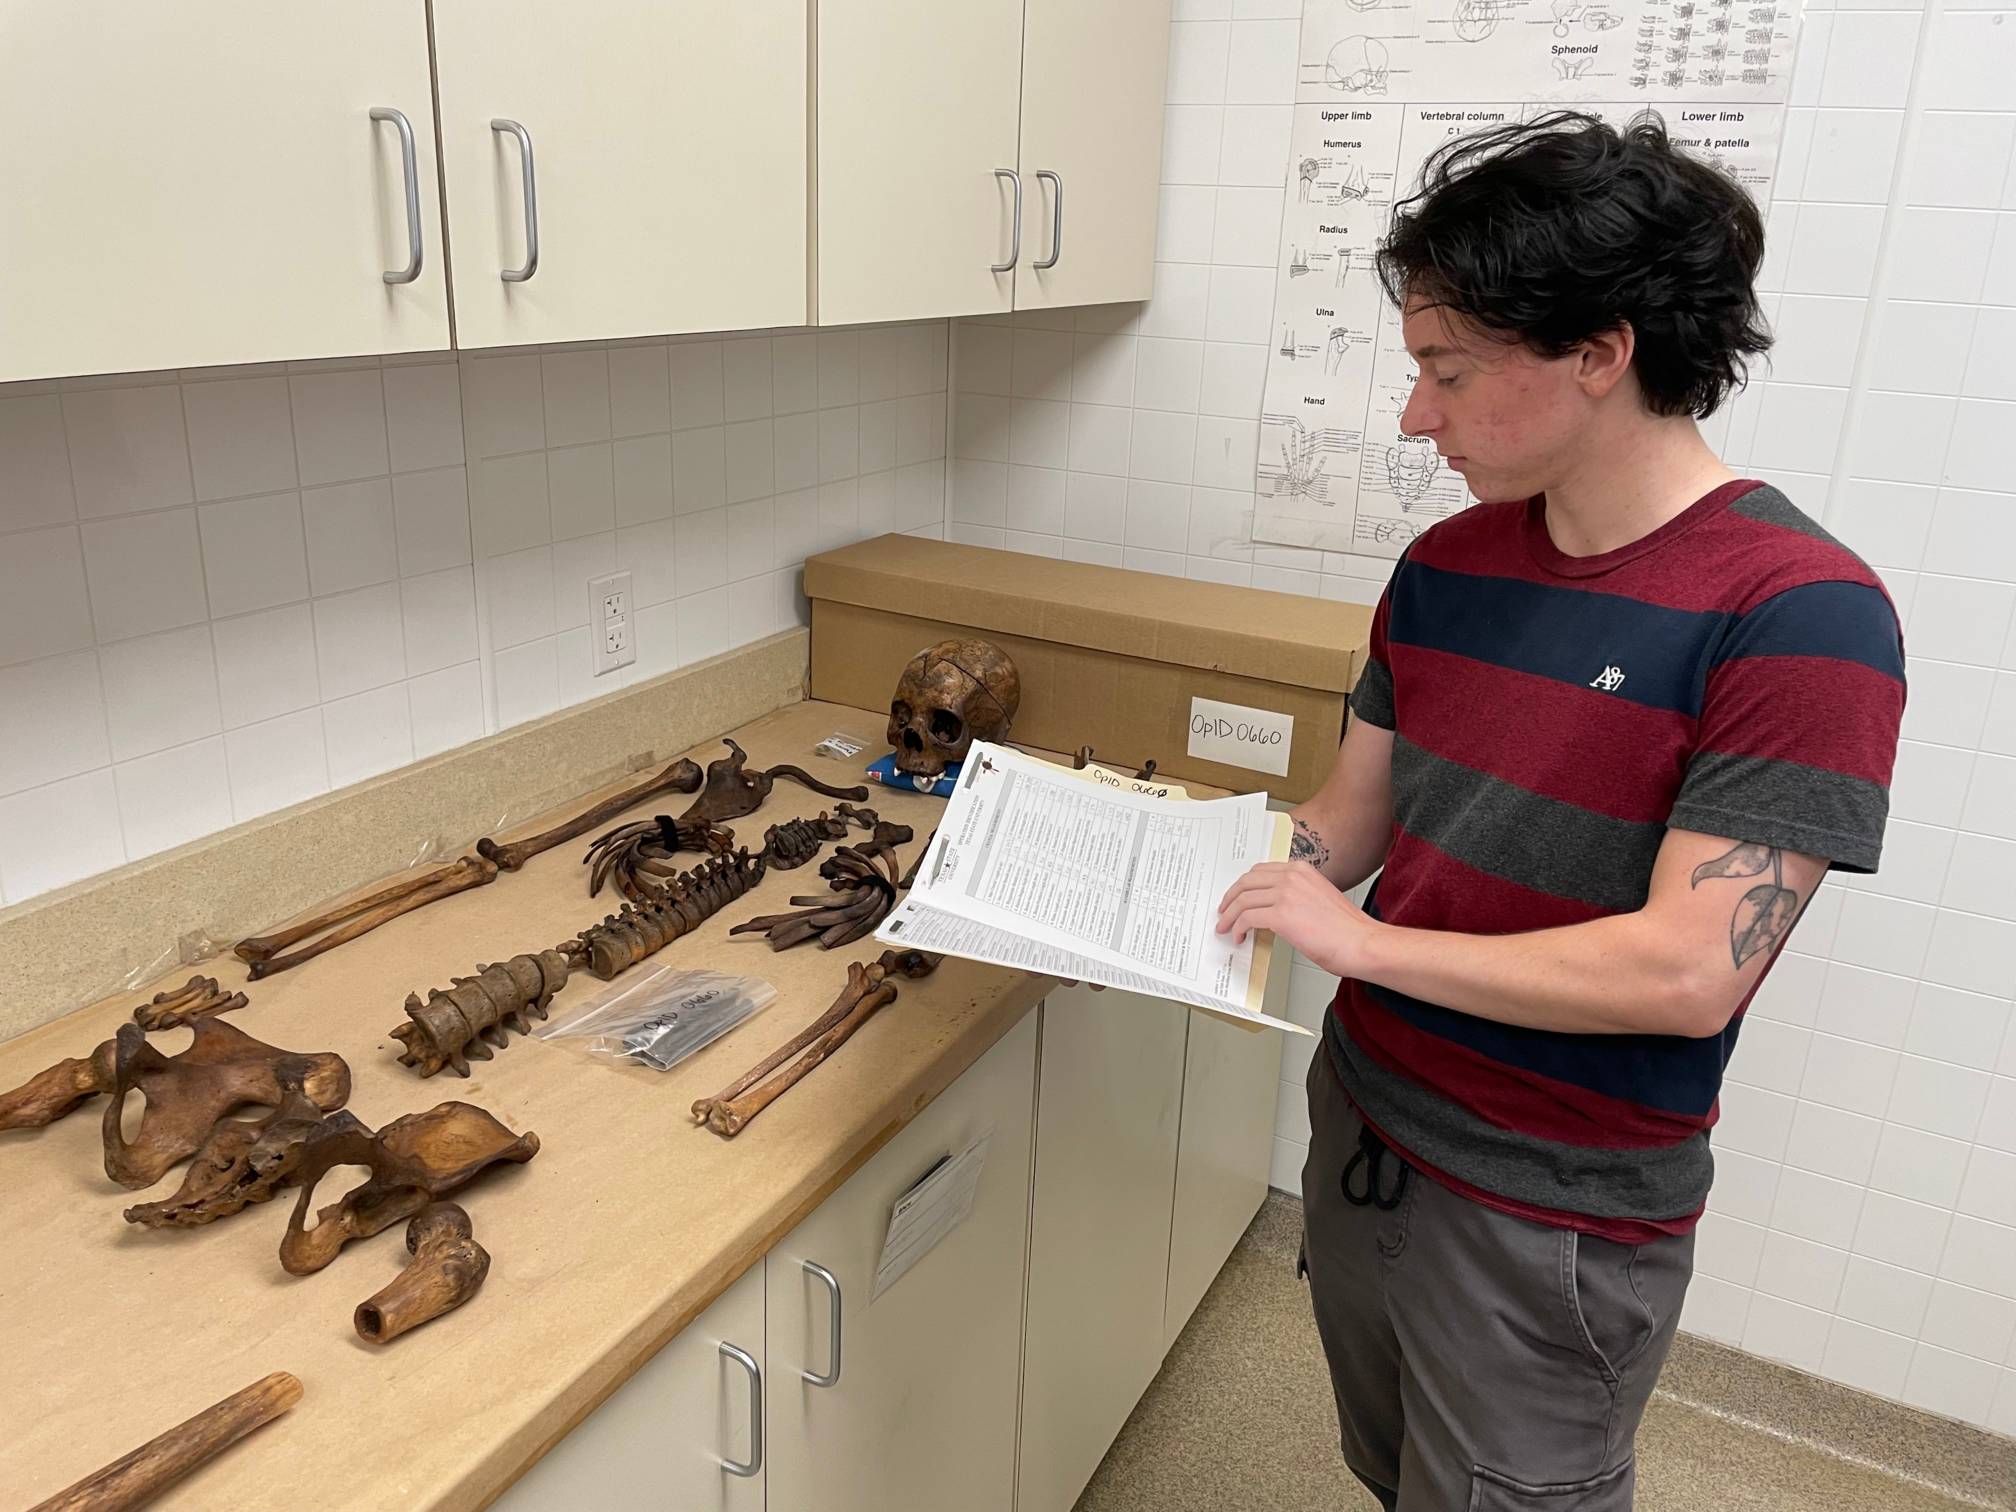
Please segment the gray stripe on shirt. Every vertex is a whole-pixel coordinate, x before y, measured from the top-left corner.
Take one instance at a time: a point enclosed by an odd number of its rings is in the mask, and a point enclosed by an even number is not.
[[[1889,803],[1887,789],[1865,779],[1787,760],[1717,752],[1701,752],[1692,759],[1668,821],[1670,827],[1780,848],[1825,859],[1848,871],[1873,872],[1879,862]]]
[[[1396,720],[1391,673],[1385,664],[1375,657],[1369,657],[1362,671],[1356,688],[1348,701],[1352,714],[1366,723],[1390,730],[1395,727]]]
[[[1326,1023],[1325,1041],[1344,1087],[1366,1118],[1404,1150],[1435,1168],[1488,1193],[1530,1205],[1589,1217],[1662,1221],[1689,1216],[1702,1208],[1713,1177],[1713,1162],[1706,1129],[1670,1146],[1615,1149],[1566,1144],[1505,1129],[1473,1114],[1456,1103],[1386,1068],[1355,1046],[1333,1013]]]
[[[1664,824],[1623,820],[1528,791],[1508,781],[1449,760],[1411,742],[1404,735],[1396,738],[1393,759],[1394,812],[1405,831],[1476,870],[1552,895],[1616,911],[1633,911],[1645,903],[1653,864],[1666,831]]]

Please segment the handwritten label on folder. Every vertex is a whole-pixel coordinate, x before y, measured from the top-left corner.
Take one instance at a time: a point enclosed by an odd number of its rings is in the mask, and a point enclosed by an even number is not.
[[[1294,722],[1293,716],[1273,711],[1192,697],[1187,750],[1189,756],[1280,776],[1288,773]]]
[[[965,1220],[972,1210],[993,1130],[989,1130],[955,1157],[940,1162],[895,1202],[873,1282],[871,1302],[879,1297]]]

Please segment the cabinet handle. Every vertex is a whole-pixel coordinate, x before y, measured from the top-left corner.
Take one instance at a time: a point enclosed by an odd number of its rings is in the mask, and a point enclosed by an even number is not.
[[[1035,175],[1038,179],[1051,181],[1054,191],[1054,205],[1051,253],[1047,260],[1035,262],[1032,266],[1037,270],[1048,270],[1056,265],[1061,254],[1064,205],[1064,194],[1061,175],[1051,170],[1037,170]]]
[[[742,1365],[748,1374],[750,1382],[750,1460],[745,1464],[721,1456],[720,1465],[729,1472],[740,1477],[753,1477],[760,1473],[764,1458],[763,1424],[764,1414],[762,1373],[759,1364],[749,1353],[729,1342],[722,1341],[719,1346],[720,1354]]]
[[[994,173],[997,178],[1006,177],[1013,183],[1012,234],[1010,255],[1006,262],[990,265],[990,271],[997,273],[1012,271],[1019,261],[1023,204],[1023,187],[1018,170],[997,168]]]
[[[415,137],[409,118],[397,108],[373,107],[369,113],[372,122],[394,122],[400,134],[409,261],[404,269],[383,272],[382,279],[387,286],[414,282],[422,271],[423,259],[422,231]]]
[[[804,1380],[814,1386],[831,1388],[839,1383],[842,1368],[843,1298],[840,1284],[835,1276],[823,1266],[809,1260],[802,1262],[805,1271],[822,1282],[830,1293],[829,1320],[829,1350],[828,1373],[822,1376],[809,1370],[800,1371]]]
[[[501,278],[507,282],[524,282],[533,277],[539,267],[539,247],[533,148],[529,133],[520,122],[498,117],[490,122],[493,132],[508,133],[517,139],[521,154],[526,260],[522,268],[501,270]]]

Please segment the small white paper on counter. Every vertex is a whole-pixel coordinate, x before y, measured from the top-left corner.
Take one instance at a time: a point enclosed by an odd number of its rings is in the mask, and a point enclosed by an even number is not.
[[[1287,775],[1292,747],[1294,719],[1292,715],[1192,696],[1187,752],[1193,758],[1237,766],[1278,776]]]
[[[940,1164],[895,1202],[874,1278],[871,1302],[880,1296],[963,1222],[971,1212],[993,1133],[991,1128],[957,1156]]]

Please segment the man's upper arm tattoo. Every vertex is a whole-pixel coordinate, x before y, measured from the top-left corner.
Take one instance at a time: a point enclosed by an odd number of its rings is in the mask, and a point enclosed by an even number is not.
[[[1705,880],[1761,876],[1768,869],[1772,880],[1749,889],[1737,904],[1731,922],[1731,947],[1734,966],[1738,969],[1757,954],[1777,948],[1796,921],[1800,906],[1797,892],[1783,885],[1783,857],[1780,848],[1742,841],[1721,856],[1694,869],[1690,886],[1697,887]]]
[[[1331,853],[1327,844],[1303,819],[1294,818],[1290,859],[1306,861],[1320,869],[1329,861]]]

